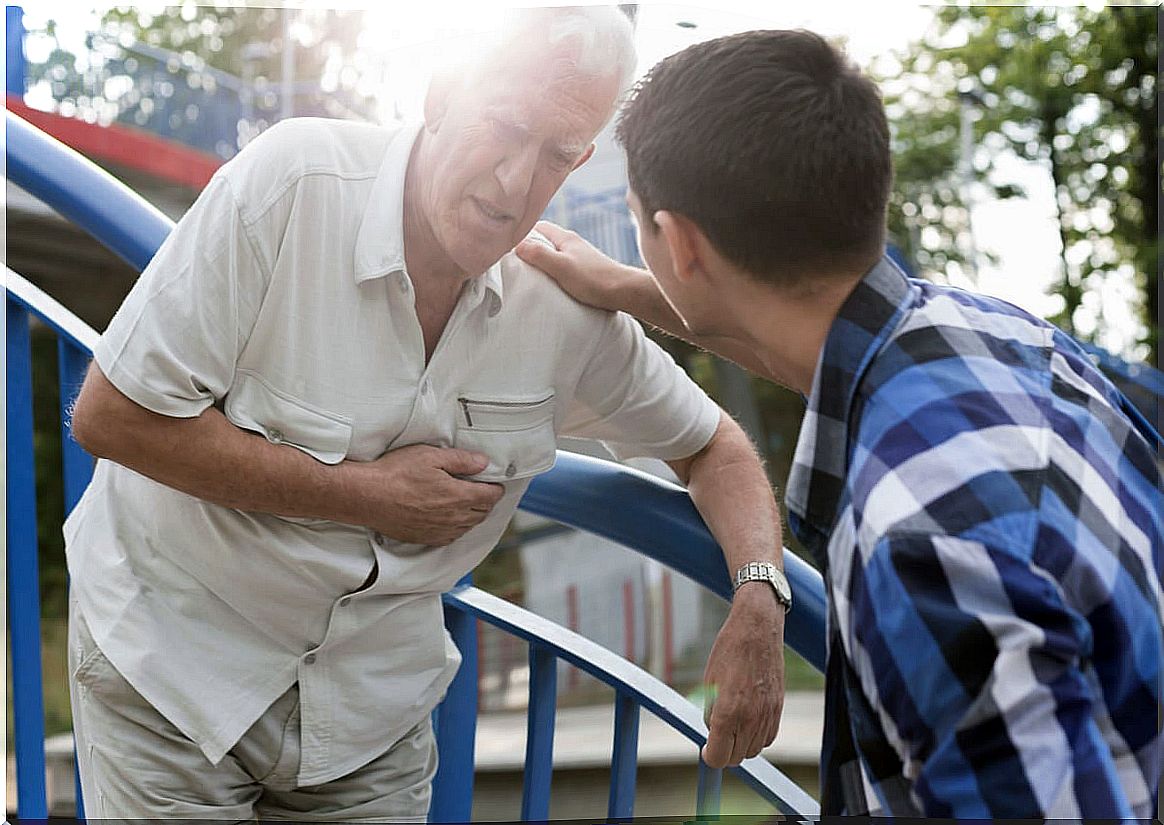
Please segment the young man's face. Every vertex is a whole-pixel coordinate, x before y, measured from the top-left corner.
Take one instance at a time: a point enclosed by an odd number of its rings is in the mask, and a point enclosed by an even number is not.
[[[439,117],[427,124],[434,163],[426,172],[421,207],[441,248],[460,269],[473,276],[486,270],[527,235],[567,176],[590,155],[593,139],[610,114],[617,92],[617,78],[582,78],[558,60],[530,54],[487,72],[487,77],[461,80],[441,102]]]

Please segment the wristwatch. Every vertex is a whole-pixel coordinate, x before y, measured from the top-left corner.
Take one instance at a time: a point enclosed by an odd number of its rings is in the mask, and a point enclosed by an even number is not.
[[[752,581],[765,581],[771,586],[778,601],[783,605],[786,612],[790,610],[792,605],[792,592],[786,577],[780,569],[770,562],[763,562],[753,561],[744,565],[737,571],[733,588],[733,592],[738,590],[744,583]]]

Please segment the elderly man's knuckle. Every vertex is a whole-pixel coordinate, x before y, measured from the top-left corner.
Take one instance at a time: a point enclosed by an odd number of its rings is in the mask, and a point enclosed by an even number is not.
[[[726,722],[731,722],[738,721],[743,715],[744,707],[734,701],[722,700],[716,707],[720,717]]]

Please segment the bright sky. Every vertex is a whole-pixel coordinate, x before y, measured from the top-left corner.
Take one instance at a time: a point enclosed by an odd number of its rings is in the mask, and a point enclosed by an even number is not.
[[[662,58],[693,43],[726,34],[756,28],[807,28],[845,41],[851,57],[863,67],[920,37],[933,16],[932,8],[901,0],[876,3],[842,0],[826,2],[778,3],[767,0],[727,0],[716,3],[679,4],[651,2],[640,4],[637,32],[641,74]],[[361,47],[384,54],[386,86],[383,93],[385,115],[390,119],[394,109],[410,119],[419,117],[426,81],[438,60],[473,43],[473,33],[489,27],[502,3],[489,1],[370,4],[334,2],[297,4],[301,6],[346,6],[368,8]],[[1051,183],[1045,170],[1015,161],[1005,171],[1028,192],[1028,198],[1001,203],[981,202],[973,210],[974,233],[979,250],[995,252],[1001,260],[998,267],[981,266],[976,287],[1042,315],[1056,311],[1060,301],[1043,293],[1060,264]],[[92,10],[95,4],[58,0],[27,4],[28,25],[33,26],[50,17],[58,20],[63,41],[83,42],[84,31],[94,28],[101,12]],[[1116,351],[1126,351],[1135,335],[1134,320],[1128,307],[1131,283],[1112,278],[1101,303],[1111,331],[1102,343]]]

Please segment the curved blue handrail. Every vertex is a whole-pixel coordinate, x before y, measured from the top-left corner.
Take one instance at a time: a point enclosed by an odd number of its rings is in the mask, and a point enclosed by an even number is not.
[[[722,554],[685,489],[634,469],[577,454],[559,452],[554,469],[534,479],[519,506],[525,510],[598,535],[639,551],[690,578],[725,599],[731,599],[732,587]],[[797,555],[784,549],[784,567],[795,594],[795,605],[785,621],[785,641],[819,670],[824,670],[825,595],[820,574]]]
[[[639,703],[697,745],[706,744],[707,732],[701,713],[692,703],[667,685],[608,649],[579,634],[518,606],[473,587],[457,587],[444,595],[444,601],[525,640],[551,649],[555,655],[622,692],[630,694]],[[763,797],[786,814],[815,815],[819,812],[819,804],[763,757],[753,757],[742,762],[736,773]]]
[[[173,228],[173,222],[156,208],[84,156],[44,133],[10,111],[6,110],[6,154],[8,179],[90,234],[138,271],[143,270]]]

